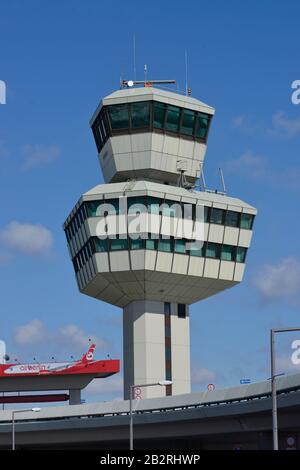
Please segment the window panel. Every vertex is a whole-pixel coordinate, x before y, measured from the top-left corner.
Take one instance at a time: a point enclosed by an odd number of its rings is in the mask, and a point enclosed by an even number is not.
[[[168,105],[167,110],[166,126],[166,130],[176,132],[178,131],[180,119],[180,108],[174,106]]]
[[[97,200],[99,201],[90,201],[86,203],[86,205],[88,217],[93,217],[97,216],[97,215],[99,208],[99,207],[103,201],[99,200],[101,201]]]
[[[166,109],[166,105],[163,103],[158,102],[154,102],[153,111],[153,125],[155,128],[162,129],[164,128],[165,113]]]
[[[132,250],[136,250],[143,249],[144,247],[144,240],[139,238],[140,239],[132,239],[131,242],[131,248]]]
[[[107,212],[109,216],[110,215],[118,215],[119,213],[119,199],[108,199],[104,201],[106,202],[105,203],[103,207],[102,213],[103,215],[103,212]]]
[[[224,245],[222,246],[221,255],[221,259],[223,260],[230,261],[234,261],[235,259],[235,252],[236,250],[234,246],[228,245]]]
[[[190,242],[191,247],[190,245],[189,253],[191,256],[202,257],[206,256],[205,255],[205,245],[203,242],[199,241],[192,241],[194,242]]]
[[[172,251],[172,247],[171,240],[169,239],[160,239],[158,242],[158,250],[161,251],[166,252],[170,252]]]
[[[145,206],[145,198],[144,196],[141,196],[137,197],[133,197],[127,198],[127,202],[128,214],[134,214],[143,213],[147,212],[147,208]]]
[[[220,245],[219,245],[215,243],[208,242],[206,248],[206,257],[213,258],[220,258]]]
[[[92,131],[94,136],[94,138],[97,148],[98,152],[102,151],[101,150],[101,143],[99,131],[97,125],[97,123],[95,122],[92,127]]]
[[[195,122],[196,114],[194,111],[183,109],[183,113],[181,126],[180,129],[180,133],[187,135],[193,135]]]
[[[175,239],[175,243],[174,250],[176,253],[180,253],[185,254],[187,253],[186,242],[186,240],[182,239]]]
[[[127,104],[123,104],[121,105],[117,105],[109,106],[108,109],[110,120],[110,122],[112,130],[126,129],[129,128],[129,119],[128,106]]]
[[[178,304],[178,318],[186,318],[186,305],[184,304]]]
[[[202,113],[198,113],[195,135],[197,139],[198,138],[205,139],[207,134],[208,129],[209,119],[208,115]]]
[[[223,224],[224,215],[224,211],[221,209],[215,208],[211,208],[210,215],[210,222],[216,224]]]
[[[250,214],[242,213],[241,216],[240,224],[240,228],[245,229],[250,229],[251,231],[253,224],[254,216]]]
[[[239,213],[234,211],[229,211],[229,209],[226,213],[225,220],[225,225],[227,226],[234,227],[238,227],[239,223]]]
[[[108,239],[101,239],[97,237],[95,237],[94,240],[95,251],[98,252],[107,252],[108,250]]]
[[[132,103],[131,106],[131,124],[132,128],[142,128],[149,127],[150,123],[150,102],[141,102],[139,103]]]
[[[237,247],[236,257],[236,261],[241,263],[245,263],[246,256],[247,252],[247,248],[241,247]]]
[[[162,214],[169,217],[175,217],[180,215],[181,213],[181,207],[179,202],[167,200],[162,204]],[[179,214],[179,215],[176,214],[180,213]]]
[[[210,207],[206,206],[204,206],[204,222],[207,223],[209,222],[210,218]]]
[[[147,202],[148,208],[148,212],[152,214],[159,214],[159,212],[161,201],[160,199],[153,197],[148,197]]]
[[[148,238],[147,240],[146,238],[146,249],[151,250],[156,250],[157,242],[157,240]]]
[[[127,250],[128,248],[128,239],[111,239],[111,249],[112,251],[123,250]]]

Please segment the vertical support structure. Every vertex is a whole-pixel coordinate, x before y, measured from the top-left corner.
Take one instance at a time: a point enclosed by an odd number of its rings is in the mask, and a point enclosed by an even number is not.
[[[278,450],[278,430],[277,407],[277,399],[276,382],[275,359],[275,331],[271,329],[270,333],[270,337],[271,359],[271,375],[272,397],[272,419],[273,441],[273,450]]]
[[[169,395],[181,394],[190,392],[190,340],[188,306],[165,302],[144,300],[131,302],[123,309],[123,321],[124,377],[124,399],[130,399],[130,386],[135,384],[144,383],[144,384],[158,382],[164,380],[172,380],[172,386],[164,387],[145,387],[141,394],[142,398],[148,398]]]

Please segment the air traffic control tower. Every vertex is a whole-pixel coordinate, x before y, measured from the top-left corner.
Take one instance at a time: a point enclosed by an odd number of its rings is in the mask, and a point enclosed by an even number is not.
[[[162,380],[171,380],[173,384],[166,387],[149,387],[143,389],[142,396],[147,397],[190,393],[190,329],[189,306],[235,285],[242,281],[247,253],[251,241],[253,221],[257,210],[241,200],[213,191],[195,189],[204,162],[208,136],[214,113],[213,108],[194,98],[159,89],[145,83],[145,87],[126,86],[104,98],[96,110],[90,122],[105,183],[98,185],[82,195],[65,222],[64,228],[80,292],[119,307],[123,308],[124,397],[129,398],[129,385],[156,382]],[[199,314],[205,314],[205,308],[199,305]]]

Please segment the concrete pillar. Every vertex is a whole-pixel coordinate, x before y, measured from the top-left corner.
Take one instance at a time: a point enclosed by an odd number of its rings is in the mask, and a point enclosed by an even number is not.
[[[124,398],[129,399],[129,385],[152,383],[167,379],[173,381],[172,390],[168,389],[168,393],[177,394],[190,393],[190,351],[188,306],[186,306],[186,314],[185,318],[178,317],[178,305],[173,303],[166,305],[165,302],[145,300],[132,302],[123,309],[123,327],[124,387]],[[157,386],[141,389],[141,398],[161,397],[166,395],[166,387]],[[169,308],[170,321],[165,319]]]
[[[71,389],[73,390],[69,390],[69,405],[76,405],[81,404],[81,390],[79,389]]]

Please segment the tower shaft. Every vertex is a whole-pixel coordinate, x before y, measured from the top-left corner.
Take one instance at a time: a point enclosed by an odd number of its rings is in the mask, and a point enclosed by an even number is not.
[[[166,380],[174,382],[166,390],[162,387],[146,387],[141,390],[142,397],[146,398],[176,394],[190,393],[190,340],[188,307],[184,304],[180,304],[165,302],[144,300],[142,301],[134,301],[127,305],[123,310],[124,392],[125,399],[129,399],[129,389],[131,384],[139,384],[154,383],[162,380]]]

